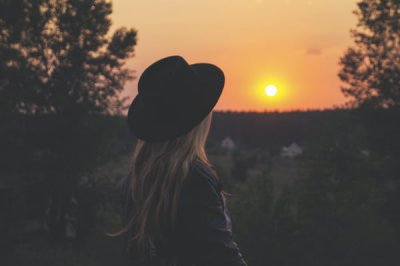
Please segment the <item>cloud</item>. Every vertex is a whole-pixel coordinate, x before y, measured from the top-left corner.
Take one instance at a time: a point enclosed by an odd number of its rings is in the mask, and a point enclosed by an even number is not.
[[[309,55],[321,55],[322,53],[322,49],[317,47],[309,47],[308,49],[307,47],[306,54]]]

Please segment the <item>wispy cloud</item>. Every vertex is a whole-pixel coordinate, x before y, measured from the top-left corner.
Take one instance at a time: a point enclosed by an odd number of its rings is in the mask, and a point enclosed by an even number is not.
[[[306,54],[309,55],[321,55],[322,53],[322,49],[318,47],[310,47],[306,49]]]

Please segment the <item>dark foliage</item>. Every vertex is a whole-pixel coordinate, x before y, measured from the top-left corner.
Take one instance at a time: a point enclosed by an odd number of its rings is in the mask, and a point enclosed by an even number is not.
[[[226,136],[230,136],[237,145],[239,149],[243,148],[260,149],[267,149],[271,154],[275,154],[279,153],[282,146],[291,144],[293,142],[306,146],[313,144],[315,138],[336,135],[342,131],[354,126],[354,118],[350,110],[342,109],[335,109],[331,110],[319,111],[318,110],[302,112],[271,113],[217,112],[213,115],[213,121],[208,142],[210,146],[218,146]]]
[[[1,154],[2,172],[5,176],[15,172],[34,183],[42,182],[45,188],[43,195],[47,195],[48,210],[47,215],[50,232],[50,239],[57,242],[64,239],[68,220],[68,211],[74,208],[73,194],[78,192],[79,177],[83,172],[96,164],[102,155],[101,151],[110,128],[101,124],[108,119],[103,117],[94,129],[90,123],[98,121],[95,115],[121,114],[127,99],[120,99],[119,94],[127,81],[133,78],[132,72],[125,67],[126,60],[132,57],[136,43],[136,31],[132,29],[119,28],[110,36],[112,4],[105,0],[62,0],[58,1],[44,0],[33,1],[25,0],[0,0],[0,112],[2,124],[0,135],[2,144]],[[85,213],[82,208],[88,201],[81,197],[78,212]],[[79,228],[82,236],[90,225],[82,223]],[[26,186],[24,180],[20,180],[20,186]]]
[[[227,192],[233,195],[227,198],[231,211],[235,238],[250,265],[398,265],[397,251],[400,247],[399,192],[400,186],[398,175],[399,125],[395,122],[400,116],[394,109],[374,111],[340,110],[307,112],[258,114],[252,113],[216,113],[209,141],[209,150],[218,150],[219,143],[229,134],[241,147],[231,155],[216,153],[224,158],[231,158],[232,168],[227,167],[226,161],[215,162]],[[3,158],[1,169],[8,169],[9,181],[1,190],[0,207],[9,215],[0,220],[2,228],[1,247],[6,254],[23,254],[12,250],[26,218],[41,215],[47,205],[46,201],[52,190],[54,176],[59,174],[58,155],[43,150],[39,152],[39,147],[51,147],[59,141],[51,132],[46,136],[47,127],[56,128],[54,116],[34,116],[16,115],[5,120],[2,131],[11,138],[0,138]],[[71,256],[80,256],[81,252],[102,253],[100,257],[86,255],[94,265],[109,265],[105,254],[119,257],[117,241],[104,237],[104,231],[96,233],[96,240],[90,239],[94,232],[87,229],[100,224],[117,224],[118,193],[105,173],[105,183],[93,187],[77,186],[72,192],[79,204],[69,204],[67,214],[75,213],[78,218],[79,243],[83,244],[89,236],[89,245],[80,247],[79,251],[70,251]],[[74,153],[82,164],[67,165],[82,172],[87,168],[94,168],[130,152],[133,140],[126,126],[125,117],[85,116],[75,136],[75,143],[80,146],[79,153]],[[286,145],[293,140],[303,144],[304,153],[287,164],[290,159],[278,159],[279,163],[275,163],[277,153],[266,153],[272,148],[279,152],[279,145]],[[286,178],[297,180],[291,185],[280,187],[275,183],[272,168],[277,167],[296,167],[295,176]],[[247,170],[263,166],[259,176],[250,175],[240,183],[234,178],[235,160],[244,164]],[[58,245],[42,248],[42,258],[36,258],[36,264],[46,261],[58,261],[60,255],[47,255],[48,249],[52,250]],[[18,178],[10,176],[17,168],[22,173]],[[11,265],[18,260],[10,255]],[[76,265],[86,265],[85,261],[79,261]],[[14,155],[12,147],[18,147]],[[296,130],[300,122],[302,127]],[[255,134],[247,133],[249,129]]]
[[[123,109],[124,99],[120,99],[118,94],[123,88],[125,82],[133,78],[131,71],[123,67],[127,58],[132,57],[136,40],[136,31],[132,29],[121,28],[116,30],[111,37],[107,37],[111,24],[110,15],[112,11],[112,5],[106,0],[63,0],[59,1],[41,0],[36,1],[22,0],[0,0],[0,112],[17,112],[34,114],[41,113],[54,113],[70,117],[77,117],[85,113],[118,113]]]
[[[354,12],[358,18],[357,28],[352,30],[351,32],[355,45],[347,50],[344,55],[340,60],[341,69],[339,75],[340,79],[346,84],[341,88],[344,95],[350,98],[348,105],[355,107],[361,106],[375,108],[384,108],[400,106],[400,2],[396,0],[363,0],[357,3],[358,9]]]

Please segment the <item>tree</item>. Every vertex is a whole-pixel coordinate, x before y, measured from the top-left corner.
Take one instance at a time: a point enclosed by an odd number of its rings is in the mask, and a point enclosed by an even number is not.
[[[59,0],[55,1],[47,0],[0,0],[1,7],[0,14],[0,113],[16,112],[33,114],[48,113],[58,114],[68,117],[81,115],[87,113],[120,113],[124,108],[125,99],[120,99],[119,92],[123,89],[125,82],[133,78],[131,71],[124,67],[126,60],[133,55],[137,32],[133,29],[118,28],[111,37],[107,36],[111,25],[112,4],[105,0]]]
[[[134,55],[137,32],[133,29],[119,28],[112,35],[108,35],[111,25],[112,4],[107,0],[0,0],[0,115],[9,114],[32,114],[45,119],[45,125],[30,117],[31,121],[35,121],[22,137],[29,141],[28,145],[39,149],[50,148],[59,158],[53,162],[46,161],[47,172],[51,173],[46,180],[49,187],[50,200],[49,215],[50,238],[58,242],[64,236],[66,225],[66,214],[71,204],[72,195],[79,183],[79,175],[95,160],[94,147],[101,146],[100,140],[106,129],[92,131],[87,125],[87,114],[119,114],[125,107],[126,98],[121,99],[119,95],[127,81],[133,79],[132,72],[125,67],[126,60]],[[41,132],[40,136],[32,142],[31,133]],[[21,149],[8,149],[17,154]]]
[[[348,48],[344,55],[340,60],[341,69],[339,73],[339,78],[346,84],[340,88],[345,96],[352,98],[347,104],[352,107],[366,107],[379,108],[400,107],[400,2],[396,0],[361,0],[357,5],[357,10],[353,12],[358,18],[357,29],[350,30],[355,43],[353,47]]]

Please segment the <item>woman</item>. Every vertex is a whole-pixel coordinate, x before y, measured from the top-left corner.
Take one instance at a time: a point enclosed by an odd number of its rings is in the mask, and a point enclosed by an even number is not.
[[[120,233],[126,235],[126,248],[131,259],[132,265],[217,266],[242,266],[247,265],[233,239],[229,212],[225,203],[225,195],[217,175],[208,159],[204,148],[211,123],[212,111],[220,96],[224,85],[224,74],[219,68],[211,64],[203,63],[189,65],[181,56],[171,56],[157,61],[146,69],[140,77],[138,85],[138,94],[133,101],[128,111],[128,127],[138,137],[133,154],[131,171],[125,183],[126,209],[126,225]]]

